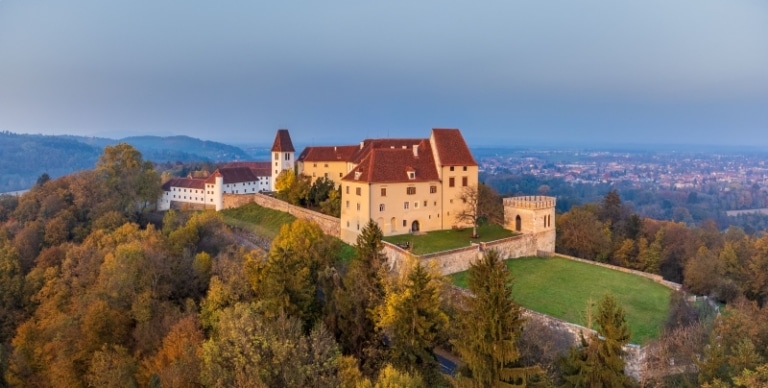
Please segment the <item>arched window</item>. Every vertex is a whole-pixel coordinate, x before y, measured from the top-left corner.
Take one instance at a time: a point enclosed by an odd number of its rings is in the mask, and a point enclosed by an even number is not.
[[[520,215],[517,215],[515,219],[515,230],[519,232],[521,231],[522,225],[522,221]]]

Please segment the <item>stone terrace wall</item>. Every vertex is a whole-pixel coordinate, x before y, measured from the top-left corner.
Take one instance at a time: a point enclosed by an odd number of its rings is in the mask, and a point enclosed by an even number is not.
[[[492,249],[499,251],[504,259],[538,255],[538,253],[535,234],[524,234],[484,243],[472,244],[468,247],[422,255],[416,255],[393,244],[384,241],[384,252],[388,259],[390,266],[393,270],[401,270],[409,255],[425,265],[433,264],[442,274],[446,275],[467,270],[473,262],[481,258],[485,251]]]
[[[318,224],[325,234],[336,237],[340,237],[340,219],[333,217],[297,206],[292,205],[288,203],[272,197],[257,193],[249,195],[224,194],[223,199],[223,209],[239,207],[249,203],[255,203],[260,206],[288,213],[297,218],[312,221]]]
[[[680,291],[682,287],[681,284],[676,283],[664,280],[662,276],[612,265],[565,255],[557,253],[551,256],[556,257],[602,267],[647,278],[653,281],[676,291]]]

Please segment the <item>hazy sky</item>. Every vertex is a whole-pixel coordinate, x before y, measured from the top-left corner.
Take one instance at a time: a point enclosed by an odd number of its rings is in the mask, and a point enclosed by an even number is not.
[[[472,145],[511,145],[535,143],[667,143],[768,145],[768,0],[740,0],[544,1],[540,0],[458,1],[439,0],[379,1],[231,1],[156,0],[90,1],[0,0],[0,130],[27,133],[103,135],[111,137],[144,134],[182,134],[231,143],[269,143],[277,127],[289,127],[296,143],[356,142],[365,137],[427,137],[431,127],[459,127]]]

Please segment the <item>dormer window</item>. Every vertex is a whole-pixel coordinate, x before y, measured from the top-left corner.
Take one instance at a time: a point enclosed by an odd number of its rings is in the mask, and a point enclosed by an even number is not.
[[[361,175],[362,175],[362,172],[360,171],[356,171],[354,177],[355,180],[359,180]]]
[[[408,174],[408,178],[411,180],[415,179],[415,172],[413,171],[409,171]]]

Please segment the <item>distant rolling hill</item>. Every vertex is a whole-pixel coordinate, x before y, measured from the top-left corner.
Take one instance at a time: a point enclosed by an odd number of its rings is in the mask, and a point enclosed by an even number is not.
[[[93,168],[104,147],[124,142],[132,145],[140,151],[145,159],[158,163],[179,161],[184,162],[220,162],[252,159],[249,154],[237,147],[215,142],[202,140],[186,136],[159,137],[155,136],[140,136],[114,139],[65,135],[61,136],[18,134],[7,132],[0,132],[0,193],[10,191],[27,189],[32,186],[40,175],[47,173],[54,178],[77,171]]]

